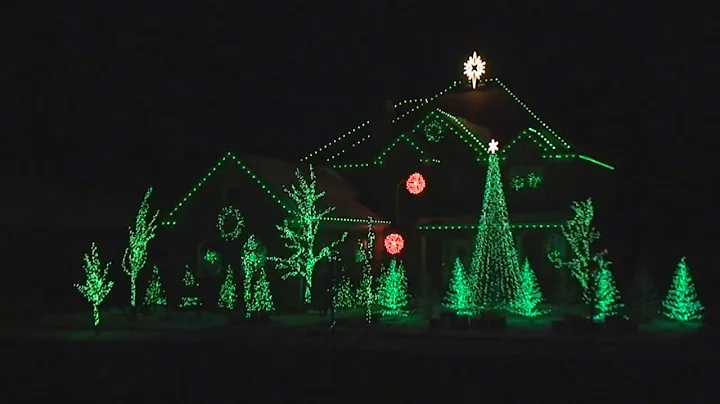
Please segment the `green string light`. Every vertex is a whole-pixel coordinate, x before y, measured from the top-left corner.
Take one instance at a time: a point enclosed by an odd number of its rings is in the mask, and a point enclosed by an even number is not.
[[[547,310],[539,310],[538,305],[545,301],[535,274],[527,258],[526,258],[521,271],[517,300],[515,305],[513,311],[525,317],[533,318],[547,313]]]
[[[231,310],[235,308],[237,297],[237,288],[234,277],[234,271],[231,265],[227,265],[227,268],[225,273],[225,277],[220,289],[218,300],[218,307],[222,309]]]
[[[701,313],[704,309],[698,298],[689,268],[686,262],[686,258],[684,256],[678,264],[674,274],[671,286],[665,299],[662,303],[663,309],[660,313],[668,318],[674,320],[682,322],[686,322],[694,320],[701,320],[703,317]]]
[[[458,256],[454,262],[452,275],[446,295],[443,302],[443,306],[453,311],[458,315],[472,315],[474,304],[474,289],[471,285],[468,273]]]
[[[186,292],[186,296],[182,297],[179,307],[184,308],[200,306],[203,304],[201,302],[197,292],[199,284],[197,280],[190,270],[189,265],[185,265],[185,271],[183,279],[183,283],[185,287]]]
[[[93,322],[94,326],[99,326],[101,318],[99,307],[102,302],[112,289],[114,282],[107,279],[110,265],[109,261],[103,268],[100,260],[96,244],[93,242],[91,245],[90,254],[84,254],[84,268],[86,279],[85,284],[73,284],[93,307]]]
[[[144,301],[144,306],[167,306],[167,300],[165,292],[161,280],[158,267],[154,265],[151,279],[146,290]]]
[[[235,240],[240,237],[244,226],[244,220],[240,210],[232,206],[225,206],[221,211],[217,219],[217,227],[220,234],[223,239],[228,241]],[[229,230],[225,223],[230,217],[234,223]]]
[[[122,267],[125,273],[129,276],[131,289],[130,294],[130,299],[131,307],[135,307],[137,290],[136,281],[141,270],[145,267],[147,260],[147,243],[154,238],[157,227],[155,223],[159,214],[159,210],[155,212],[154,216],[148,222],[149,204],[149,199],[152,193],[153,189],[149,188],[146,192],[136,217],[135,229],[130,228],[129,233],[129,245],[126,249],[122,261]]]
[[[269,313],[275,310],[271,291],[265,268],[267,260],[267,253],[265,247],[257,241],[254,235],[251,235],[243,246],[243,254],[242,263],[244,274],[244,278],[243,285],[246,317],[250,317],[252,313],[257,312]]]
[[[407,316],[409,312],[407,311],[408,300],[407,279],[403,263],[393,258],[387,268],[381,268],[381,274],[379,279],[378,296],[378,303],[381,308],[381,314],[384,316]]]

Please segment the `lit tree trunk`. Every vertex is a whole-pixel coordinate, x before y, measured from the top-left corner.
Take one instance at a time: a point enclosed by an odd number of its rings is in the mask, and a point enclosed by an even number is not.
[[[304,300],[305,304],[311,304],[311,300],[312,292],[311,290],[312,286],[312,275],[304,277],[304,282],[301,282],[301,286],[304,290]]]
[[[130,301],[131,307],[134,309],[136,306],[136,293],[137,289],[136,286],[137,275],[131,275],[130,280],[130,289],[131,287]]]
[[[100,322],[100,312],[98,306],[99,305],[93,305],[93,312],[94,326],[98,326]]]

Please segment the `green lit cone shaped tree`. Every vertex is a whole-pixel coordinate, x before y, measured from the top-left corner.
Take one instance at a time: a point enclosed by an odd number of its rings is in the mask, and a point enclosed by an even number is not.
[[[155,236],[155,231],[157,227],[155,223],[160,211],[156,211],[152,218],[148,220],[148,214],[150,209],[149,200],[152,193],[153,189],[149,188],[146,193],[138,211],[136,218],[135,228],[130,228],[129,233],[129,244],[125,251],[122,261],[122,266],[124,271],[130,279],[130,303],[132,308],[136,307],[137,282],[137,278],[140,272],[145,266],[147,262],[147,245]]]
[[[475,303],[479,309],[511,309],[516,304],[520,271],[517,253],[510,227],[507,208],[501,179],[497,149],[498,142],[491,140],[489,148],[488,167],[482,211],[479,221],[472,257],[470,269],[470,281],[475,290]]]
[[[688,265],[684,256],[678,264],[668,293],[662,304],[661,314],[670,319],[682,322],[686,322],[694,320],[702,320],[702,312],[704,309],[698,298]]]
[[[166,306],[167,304],[167,300],[160,276],[158,267],[154,265],[151,279],[146,290],[144,301],[144,305],[149,307]]]
[[[474,304],[474,292],[470,285],[467,272],[460,258],[455,258],[452,275],[446,296],[442,305],[460,315],[472,315]]]
[[[97,249],[96,243],[92,242],[91,247],[90,254],[84,254],[84,267],[86,278],[85,284],[76,284],[74,285],[93,307],[93,322],[94,326],[99,326],[101,318],[99,307],[114,285],[114,282],[107,279],[110,262],[102,266]]]
[[[545,301],[535,273],[531,267],[527,257],[521,271],[517,301],[513,311],[525,317],[533,318],[547,313],[547,311],[539,309],[538,305]]]
[[[408,295],[407,280],[404,267],[401,261],[392,258],[387,269],[383,269],[379,280],[378,301],[381,308],[381,314],[384,316],[405,316],[409,313],[407,309],[408,303]]]
[[[347,309],[354,308],[356,304],[356,293],[351,280],[345,273],[345,269],[343,268],[341,277],[336,286],[336,292],[333,297],[334,301],[333,304],[336,309]]]
[[[313,274],[316,266],[320,261],[333,257],[337,254],[337,246],[345,240],[348,233],[346,232],[337,240],[330,243],[324,247],[317,248],[317,236],[319,225],[322,219],[335,210],[333,206],[320,211],[316,203],[325,195],[325,191],[318,192],[315,173],[311,165],[309,171],[309,180],[305,179],[300,170],[296,170],[297,183],[288,188],[284,189],[294,203],[291,217],[285,220],[282,226],[277,226],[286,247],[291,251],[291,255],[285,258],[277,257],[270,257],[269,260],[276,262],[278,269],[287,272],[282,276],[284,280],[290,277],[300,277],[303,281],[303,290],[304,302],[308,305],[311,301],[311,295]]]
[[[228,265],[226,270],[225,277],[220,289],[218,299],[218,307],[222,309],[228,310],[232,310],[235,308],[237,297],[237,286],[235,282],[234,270],[231,265]]]
[[[610,269],[611,262],[605,259],[606,251],[593,256],[595,268],[590,271],[588,282],[588,287],[585,289],[583,297],[587,306],[591,308],[591,318],[596,321],[602,321],[611,316],[618,315],[620,310],[624,306],[621,302],[621,297],[614,280],[613,274]]]
[[[188,308],[201,306],[202,304],[198,296],[198,288],[199,284],[196,278],[191,271],[187,264],[185,267],[185,273],[183,279],[183,283],[185,287],[185,296],[181,298],[181,301],[179,307],[184,308]]]
[[[246,317],[250,317],[251,313],[256,312],[270,312],[274,311],[274,306],[273,299],[265,267],[267,260],[267,255],[265,247],[257,241],[254,235],[250,235],[243,248],[243,261],[244,280],[243,284],[244,288],[244,295]]]

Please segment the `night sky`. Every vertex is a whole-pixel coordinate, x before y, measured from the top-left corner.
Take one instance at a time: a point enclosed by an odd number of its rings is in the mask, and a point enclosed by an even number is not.
[[[717,143],[707,126],[705,100],[695,96],[710,65],[691,62],[710,44],[710,25],[685,15],[685,9],[664,10],[651,6],[599,8],[600,1],[583,1],[569,8],[551,7],[544,1],[528,8],[521,5],[486,6],[481,2],[431,2],[391,1],[392,6],[354,6],[341,1],[328,8],[306,2],[291,6],[251,4],[230,7],[200,6],[132,6],[119,1],[74,8],[64,2],[42,10],[22,10],[4,26],[11,57],[3,60],[6,116],[2,123],[3,183],[66,189],[77,195],[103,194],[135,201],[150,184],[169,201],[188,188],[218,157],[230,149],[238,153],[257,152],[297,159],[369,118],[381,101],[431,96],[461,76],[462,62],[476,49],[488,62],[488,74],[500,78],[547,122],[583,152],[618,167],[614,188],[597,190],[602,218],[608,219],[597,226],[619,235],[615,244],[629,243],[650,251],[653,241],[674,239],[666,253],[676,257],[692,248],[689,235],[703,233],[710,220],[713,163],[698,169]]]

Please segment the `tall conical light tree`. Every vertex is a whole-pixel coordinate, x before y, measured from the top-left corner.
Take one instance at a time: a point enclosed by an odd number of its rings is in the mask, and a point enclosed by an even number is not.
[[[145,267],[147,260],[147,248],[148,242],[154,238],[157,226],[155,222],[159,214],[159,210],[155,212],[154,216],[148,221],[148,214],[150,209],[149,200],[153,190],[152,187],[147,190],[136,217],[135,229],[130,228],[129,233],[129,245],[126,249],[123,257],[122,264],[123,269],[130,279],[130,302],[133,309],[136,305],[136,298],[137,292],[136,281],[139,273]]]
[[[265,265],[267,260],[267,253],[265,247],[257,241],[254,235],[251,235],[244,245],[242,262],[244,273],[244,280],[243,285],[246,317],[250,317],[252,312],[270,312],[274,311],[274,305],[269,283],[265,269]]]
[[[237,296],[236,288],[237,289],[234,277],[234,272],[231,265],[227,265],[226,275],[223,283],[221,286],[218,298],[218,307],[222,309],[233,310],[235,307]]]
[[[92,242],[90,254],[84,254],[84,268],[86,276],[86,280],[85,284],[76,284],[74,285],[83,295],[93,307],[93,318],[94,326],[98,326],[100,322],[100,315],[99,306],[112,289],[114,282],[107,279],[110,262],[103,267],[99,258],[96,244]]]
[[[513,307],[517,299],[520,271],[517,253],[510,227],[506,202],[502,186],[499,164],[498,149],[498,142],[493,139],[489,145],[488,169],[482,210],[473,252],[470,270],[470,277],[471,283],[475,289],[475,303],[480,308],[506,309]]]
[[[704,308],[699,301],[685,256],[678,263],[670,288],[666,297],[662,303],[663,309],[660,313],[671,319],[683,322],[702,319],[702,312]]]
[[[408,291],[406,274],[402,262],[395,259],[392,259],[387,269],[383,271],[379,279],[378,302],[381,307],[381,313],[385,316],[406,316],[408,313],[407,307],[408,303]]]
[[[337,246],[344,241],[348,233],[344,232],[340,238],[321,248],[316,248],[316,241],[320,221],[334,210],[334,207],[329,207],[323,210],[318,209],[317,202],[327,193],[323,191],[318,193],[315,173],[311,165],[309,171],[309,179],[305,178],[299,169],[296,170],[297,183],[284,190],[295,204],[291,219],[284,221],[283,225],[277,227],[281,234],[281,238],[285,240],[285,246],[292,251],[290,257],[269,257],[268,259],[277,263],[277,269],[288,271],[281,278],[300,277],[304,282],[304,300],[307,305],[311,302],[312,279],[316,264],[325,259],[333,257],[337,254]]]
[[[526,317],[536,317],[546,313],[546,311],[540,310],[538,309],[538,305],[544,301],[544,298],[538,282],[535,273],[531,267],[528,259],[526,258],[523,266],[521,272],[519,287],[518,299],[513,310],[519,314]]]
[[[584,297],[585,303],[590,307],[592,319],[600,322],[610,316],[617,315],[620,309],[624,306],[620,300],[621,296],[615,283],[613,275],[609,268],[611,262],[606,260],[607,251],[603,251],[593,256],[592,260],[596,268],[590,271],[588,281],[588,286],[585,290]]]
[[[161,279],[159,273],[159,268],[156,266],[154,266],[151,280],[147,287],[144,302],[146,306],[167,306],[167,300],[164,289],[162,285]]]
[[[469,315],[473,314],[473,310],[474,302],[473,303],[474,294],[472,289],[469,284],[466,270],[459,257],[455,259],[452,275],[447,293],[443,303],[444,307],[453,310],[459,315]]]

